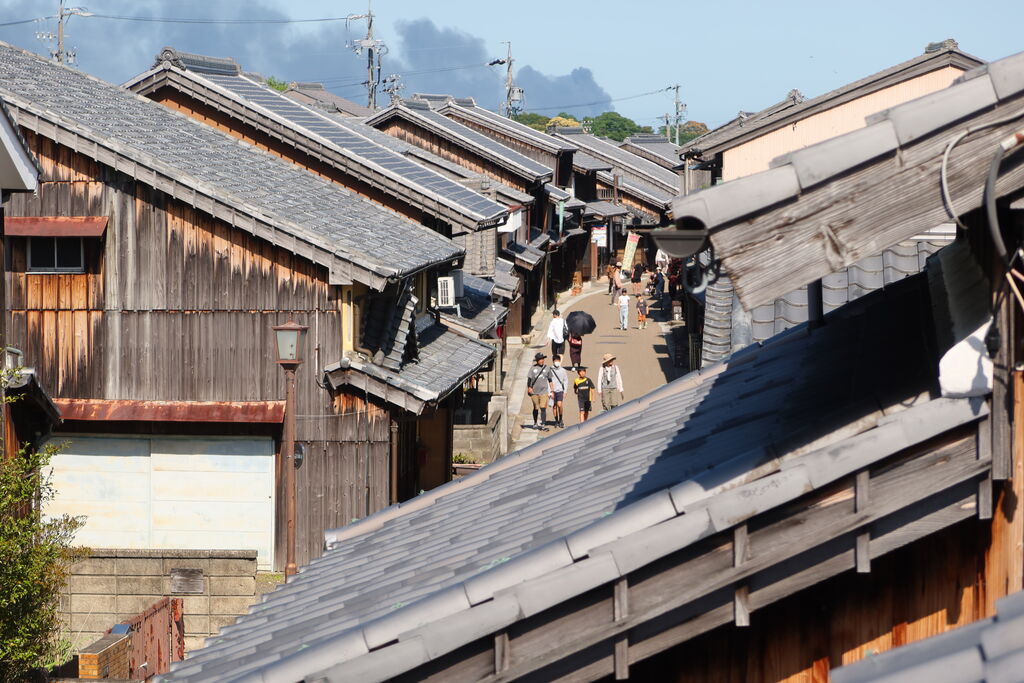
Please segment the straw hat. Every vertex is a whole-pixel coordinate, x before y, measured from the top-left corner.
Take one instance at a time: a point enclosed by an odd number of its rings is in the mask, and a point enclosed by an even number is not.
[[[617,358],[613,354],[607,353],[605,355],[604,353],[602,360],[602,364],[608,363],[616,359]]]

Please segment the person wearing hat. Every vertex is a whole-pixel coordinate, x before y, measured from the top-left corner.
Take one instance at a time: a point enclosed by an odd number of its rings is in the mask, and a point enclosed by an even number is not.
[[[550,369],[545,366],[546,355],[539,351],[535,356],[535,362],[528,372],[527,381],[527,392],[531,399],[532,405],[533,428],[542,431],[548,431],[546,424],[546,413],[552,379]],[[538,422],[538,415],[541,420]]]
[[[605,411],[610,410],[620,404],[622,399],[623,387],[620,368],[614,364],[616,357],[609,353],[605,353],[602,359],[602,366],[598,375],[596,390],[601,397],[602,406]]]
[[[574,381],[573,386],[574,392],[577,396],[579,407],[579,422],[581,423],[587,420],[592,409],[592,403],[595,385],[592,379],[587,377],[586,366],[577,366],[576,369],[578,376]]]

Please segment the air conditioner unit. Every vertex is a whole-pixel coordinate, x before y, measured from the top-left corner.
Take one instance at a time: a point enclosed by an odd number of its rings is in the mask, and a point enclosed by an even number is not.
[[[449,308],[455,306],[455,277],[437,277],[437,306],[441,308]]]

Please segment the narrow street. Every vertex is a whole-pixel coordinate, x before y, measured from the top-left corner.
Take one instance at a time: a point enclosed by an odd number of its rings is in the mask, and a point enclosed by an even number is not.
[[[589,376],[596,382],[603,355],[608,352],[614,355],[622,373],[624,390],[623,402],[631,400],[661,386],[682,374],[681,369],[674,367],[666,339],[667,325],[663,324],[670,316],[670,312],[664,312],[649,298],[650,316],[646,329],[637,329],[635,298],[631,298],[628,330],[619,330],[619,307],[610,305],[606,280],[601,279],[578,296],[566,299],[561,310],[563,318],[574,310],[581,310],[593,316],[597,324],[595,332],[584,337],[582,360]],[[550,424],[547,432],[532,429],[532,404],[525,392],[525,382],[519,382],[524,387],[520,400],[519,419],[522,429],[514,430],[515,450],[561,430]],[[525,358],[519,374],[524,375],[535,353],[540,350],[548,356],[547,363],[551,363],[550,343],[545,337],[550,314],[542,325],[543,329],[535,333],[533,342]],[[570,385],[565,398],[564,425],[568,427],[579,423],[578,402],[571,389],[572,383],[578,376],[576,372],[567,370]],[[594,408],[591,418],[602,412],[600,399],[595,392]],[[548,408],[548,421],[553,422],[552,410]],[[564,365],[569,365],[567,344]]]

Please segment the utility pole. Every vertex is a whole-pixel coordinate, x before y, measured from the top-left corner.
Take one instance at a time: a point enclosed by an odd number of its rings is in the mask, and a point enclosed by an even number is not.
[[[58,63],[69,64],[74,62],[76,54],[74,50],[66,51],[64,46],[65,40],[65,24],[71,16],[94,16],[87,9],[78,7],[66,7],[66,0],[59,0],[57,19],[58,25],[56,36],[51,32],[37,32],[36,37],[41,40],[52,41],[56,37],[57,44],[56,50],[51,48],[50,54]]]
[[[367,31],[366,38],[352,42],[348,45],[357,55],[361,55],[365,49],[367,56],[367,106],[371,109],[376,109],[376,93],[380,80],[382,56],[387,53],[387,48],[383,41],[373,39],[373,21],[374,15],[368,0],[368,10],[366,14],[356,15],[350,15],[346,17],[346,24],[351,21],[365,19],[367,23]]]
[[[670,114],[666,113],[660,118],[663,118],[665,122],[665,135],[666,139],[671,140],[672,136],[671,134],[670,119]]]
[[[677,84],[673,86],[675,93],[675,144],[679,146],[679,130],[682,116],[684,115],[686,107],[685,104],[681,103],[679,95],[681,85]]]
[[[506,117],[511,118],[522,110],[523,96],[523,89],[514,85],[513,76],[513,60],[510,41],[502,41],[507,47],[507,57],[503,60],[493,60],[490,65],[501,64],[505,64],[507,68],[505,90],[505,98],[501,108],[502,108],[501,114]]]

